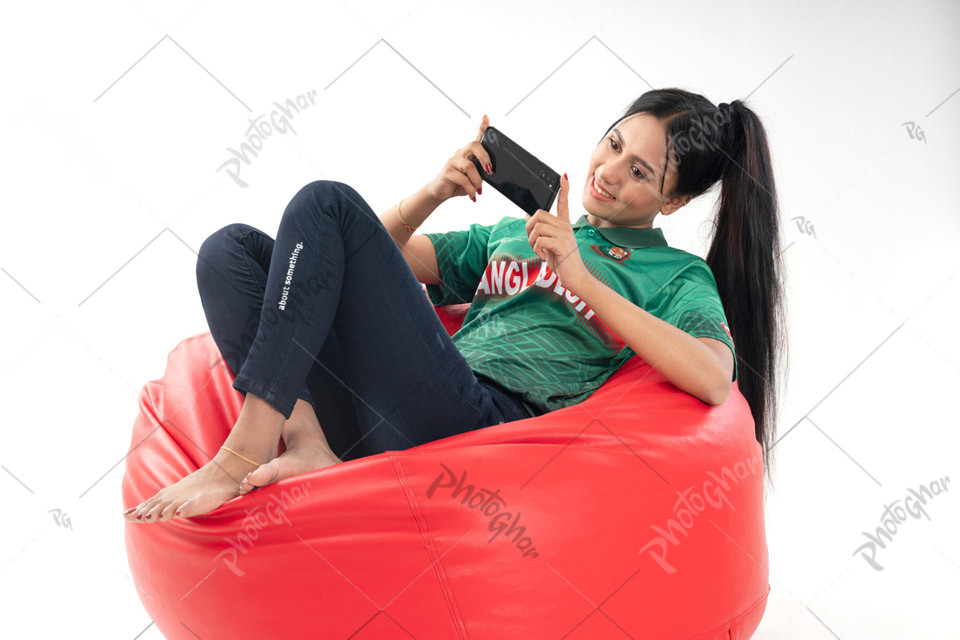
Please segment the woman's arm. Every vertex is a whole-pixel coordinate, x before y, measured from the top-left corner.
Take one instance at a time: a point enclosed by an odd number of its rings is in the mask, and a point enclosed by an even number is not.
[[[401,216],[410,227],[417,227],[441,204],[430,198],[425,187],[403,199]],[[398,214],[399,200],[379,216],[382,223],[402,251],[414,232],[408,231],[403,225]]]
[[[628,344],[632,350],[676,386],[706,403],[712,405],[723,404],[730,390],[733,373],[733,355],[723,342],[709,338],[697,338],[649,313],[600,281],[587,271],[585,277],[571,291],[580,297],[609,328]]]
[[[399,201],[379,216],[381,221],[399,248],[418,281],[425,284],[440,284],[440,279],[436,252],[430,239],[422,235],[415,235],[403,226],[397,212]],[[422,189],[413,195],[404,199],[402,205],[402,217],[412,227],[417,227],[440,205]]]
[[[488,117],[484,115],[476,138],[458,150],[447,161],[439,174],[413,195],[392,206],[378,217],[399,248],[420,283],[428,284],[440,284],[440,280],[435,248],[430,238],[413,236],[414,232],[406,228],[403,224],[415,229],[442,203],[452,197],[467,195],[476,203],[476,195],[482,191],[482,178],[473,162],[474,158],[484,165],[486,172],[492,172],[490,155],[480,143],[484,132],[489,125]]]

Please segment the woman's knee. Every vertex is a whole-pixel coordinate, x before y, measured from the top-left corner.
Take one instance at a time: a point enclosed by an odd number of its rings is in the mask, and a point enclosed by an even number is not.
[[[212,273],[216,273],[219,265],[223,265],[225,257],[236,254],[237,245],[241,243],[243,238],[252,231],[256,231],[255,227],[242,223],[232,223],[224,226],[212,233],[204,240],[199,249],[196,270],[198,282],[205,278]]]
[[[369,205],[357,190],[349,184],[334,180],[319,179],[310,182],[305,185],[296,193],[284,214],[285,217],[292,215],[301,216],[312,216],[322,212],[338,212],[352,215],[357,213],[379,220],[378,216],[374,213]]]
[[[297,196],[304,195],[308,195],[323,200],[329,200],[333,197],[360,197],[358,192],[354,188],[348,184],[340,181],[324,179],[319,179],[310,182],[305,185],[298,191]]]

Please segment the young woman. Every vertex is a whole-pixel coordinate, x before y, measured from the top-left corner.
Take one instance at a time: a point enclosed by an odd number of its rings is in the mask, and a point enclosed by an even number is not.
[[[456,152],[431,182],[378,217],[352,186],[322,179],[304,186],[285,208],[276,239],[240,222],[226,226],[207,238],[200,249],[196,273],[203,306],[214,340],[235,377],[233,387],[245,394],[242,410],[222,448],[201,468],[124,513],[132,522],[152,522],[207,513],[232,498],[275,481],[359,457],[410,447],[468,431],[537,415],[584,400],[635,353],[681,389],[712,405],[723,403],[735,379],[751,407],[768,474],[777,402],[778,359],[784,349],[779,218],[765,130],[756,114],[739,100],[715,106],[702,96],[675,88],[644,92],[610,128],[590,156],[580,201],[587,213],[571,224],[568,208],[569,184],[564,173],[555,216],[542,209],[533,216],[510,216],[491,226],[473,224],[468,231],[414,235],[413,231],[447,198],[482,194],[482,178],[471,158],[491,172],[490,159],[479,141],[489,122],[484,115],[477,138]],[[713,239],[706,260],[668,246],[653,222],[657,214],[669,215],[722,181]],[[473,300],[462,329],[451,339],[433,306]],[[282,437],[286,451],[275,456]]]

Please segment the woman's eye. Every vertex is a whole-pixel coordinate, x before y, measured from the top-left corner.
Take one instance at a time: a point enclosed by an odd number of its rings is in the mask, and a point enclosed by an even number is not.
[[[636,173],[633,173],[634,177],[638,178],[643,179],[645,178],[644,174],[634,165],[631,169],[637,169]],[[619,150],[618,146],[616,142],[613,138],[609,138],[610,145],[616,150]]]

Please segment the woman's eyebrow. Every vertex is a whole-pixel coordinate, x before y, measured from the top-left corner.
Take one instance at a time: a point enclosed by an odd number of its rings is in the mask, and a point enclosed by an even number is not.
[[[655,176],[656,172],[651,165],[644,160],[636,154],[632,154],[630,159],[635,160],[644,166]],[[614,128],[613,131],[617,136],[622,148],[625,148],[625,144],[621,133],[618,128]]]

